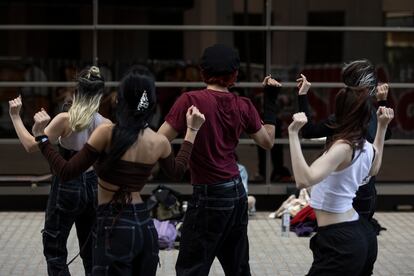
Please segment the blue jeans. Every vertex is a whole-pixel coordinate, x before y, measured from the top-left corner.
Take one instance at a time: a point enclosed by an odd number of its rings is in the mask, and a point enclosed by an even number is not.
[[[76,178],[65,182],[61,182],[56,175],[53,179],[50,194],[48,200],[46,212],[44,229],[42,230],[44,254],[47,262],[48,275],[54,275],[65,276],[70,275],[67,264],[67,241],[71,228],[75,224],[80,248],[82,248],[80,255],[82,259],[86,275],[91,275],[92,267],[92,237],[91,232],[93,228],[95,221],[97,201],[97,177],[94,171],[83,173],[83,174]]]
[[[176,265],[176,271],[177,275],[208,275],[210,268],[216,256],[221,264],[226,275],[233,276],[250,275],[249,258],[249,248],[247,232],[248,216],[247,208],[248,209],[246,192],[239,177],[228,182],[212,185],[193,185],[193,196],[189,203],[188,209],[185,216],[181,236],[180,249]]]
[[[97,220],[96,237],[94,241],[93,264],[93,276],[122,276],[130,275],[155,276],[159,259],[158,235],[145,204],[128,204],[123,207],[113,204],[99,205],[97,213]]]

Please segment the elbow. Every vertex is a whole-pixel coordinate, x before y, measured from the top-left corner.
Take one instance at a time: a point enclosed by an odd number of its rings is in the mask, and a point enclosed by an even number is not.
[[[274,144],[274,139],[270,139],[265,141],[264,142],[262,145],[263,148],[267,150],[271,150],[273,148]]]
[[[308,188],[316,183],[317,182],[313,181],[311,177],[307,176],[295,176],[296,187],[299,189]]]
[[[377,168],[378,167],[373,167],[370,173],[368,174],[371,176],[376,176],[379,172],[379,167]]]
[[[38,143],[27,146],[25,144],[24,147],[27,153],[33,153],[38,151],[39,149],[37,144]]]
[[[305,181],[296,181],[296,185],[297,189],[301,190],[300,189],[308,188],[310,185],[311,184]]]

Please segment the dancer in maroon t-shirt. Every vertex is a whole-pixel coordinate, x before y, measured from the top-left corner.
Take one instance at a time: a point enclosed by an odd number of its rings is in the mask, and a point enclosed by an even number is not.
[[[262,148],[271,149],[274,143],[276,95],[272,89],[281,85],[269,77],[265,77],[265,113],[263,126],[257,111],[249,99],[236,96],[228,91],[228,87],[235,83],[239,67],[239,57],[236,51],[223,45],[217,44],[204,50],[200,66],[203,79],[207,85],[206,89],[184,93],[175,103],[158,132],[165,135],[170,141],[187,129],[185,122],[185,113],[189,106],[194,105],[206,116],[206,123],[199,129],[191,129],[199,132],[190,160],[191,181],[193,185],[193,196],[185,217],[180,245],[180,250],[176,266],[177,275],[208,275],[213,260],[216,256],[222,265],[226,275],[250,275],[249,260],[249,249],[247,233],[248,214],[247,209],[247,196],[240,179],[235,154],[241,132],[247,132]]]

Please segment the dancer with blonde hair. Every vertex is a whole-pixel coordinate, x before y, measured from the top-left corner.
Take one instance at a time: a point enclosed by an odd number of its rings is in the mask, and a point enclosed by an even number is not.
[[[45,225],[42,231],[44,252],[46,258],[48,275],[70,275],[67,263],[67,241],[71,228],[75,223],[80,249],[80,255],[82,259],[86,275],[92,275],[92,239],[91,232],[96,216],[97,176],[91,167],[81,172],[69,181],[63,181],[54,173],[45,216]],[[100,102],[103,94],[104,82],[98,67],[92,66],[80,72],[77,81],[77,87],[73,96],[73,102],[68,112],[63,112],[56,115],[47,127],[45,133],[53,143],[57,143],[61,154],[67,160],[83,147],[96,127],[111,122],[98,113]],[[25,127],[20,116],[20,112],[22,105],[22,100],[20,96],[13,100],[9,101],[9,113],[19,139],[27,152],[31,153],[39,150],[38,143]],[[37,137],[41,141],[45,137]]]

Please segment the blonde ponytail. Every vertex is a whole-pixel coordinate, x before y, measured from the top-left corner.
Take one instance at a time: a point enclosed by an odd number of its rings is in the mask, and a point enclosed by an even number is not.
[[[78,79],[78,91],[75,93],[72,105],[68,112],[69,116],[69,123],[71,130],[75,132],[79,132],[89,127],[93,119],[96,112],[98,112],[100,104],[100,101],[103,95],[103,91],[104,83],[102,77],[101,78],[99,67],[93,66],[87,70],[81,73]]]

